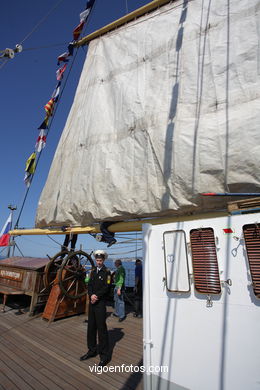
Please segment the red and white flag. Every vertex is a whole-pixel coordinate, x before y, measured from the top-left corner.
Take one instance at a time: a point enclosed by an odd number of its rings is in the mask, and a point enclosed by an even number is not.
[[[58,57],[57,62],[58,60],[58,64],[59,66],[60,62],[67,62],[69,61],[68,56],[69,58],[70,54],[69,52],[66,52],[62,54]]]
[[[36,150],[39,154],[44,147],[45,147],[46,143],[46,129],[41,129],[39,133],[38,139],[37,139],[35,147],[35,152]]]
[[[56,75],[57,80],[59,81],[63,78],[63,74],[66,69],[67,65],[68,64],[64,64],[62,67],[57,70]]]
[[[74,29],[73,33],[73,37],[75,41],[78,40],[79,37],[83,29],[84,25],[84,21],[83,21]]]
[[[90,12],[90,8],[87,9],[80,13],[80,22],[85,22]]]
[[[1,233],[0,234],[0,246],[7,246],[9,245],[9,241],[10,237],[9,232],[11,228],[11,221],[12,219],[11,214],[10,214],[5,224],[2,229]]]

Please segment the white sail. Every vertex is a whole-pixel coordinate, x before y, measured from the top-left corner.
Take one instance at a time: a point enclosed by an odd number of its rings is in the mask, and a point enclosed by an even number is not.
[[[67,224],[82,226],[107,219],[120,220],[222,208],[222,200],[202,201],[201,192],[257,192],[260,187],[260,109],[259,50],[259,0],[217,0],[187,0],[170,3],[142,17],[90,42],[88,53],[71,110],[57,149],[44,189],[40,198],[36,221],[38,227]]]

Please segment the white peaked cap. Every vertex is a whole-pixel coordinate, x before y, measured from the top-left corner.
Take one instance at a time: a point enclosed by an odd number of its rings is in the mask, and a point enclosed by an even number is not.
[[[108,255],[107,254],[104,250],[97,250],[95,251],[94,252],[94,256],[96,257],[100,256],[104,256],[104,259],[106,259]]]

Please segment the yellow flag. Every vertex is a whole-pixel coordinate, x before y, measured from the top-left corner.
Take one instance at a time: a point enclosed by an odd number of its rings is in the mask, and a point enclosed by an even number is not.
[[[34,153],[36,152],[32,153],[26,162],[26,166],[25,171],[31,174],[33,174],[35,172],[36,164],[36,153]]]

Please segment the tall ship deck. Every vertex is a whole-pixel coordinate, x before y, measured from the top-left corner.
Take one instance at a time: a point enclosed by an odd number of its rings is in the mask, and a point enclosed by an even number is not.
[[[6,307],[6,313],[0,313],[1,317],[0,325],[1,335],[0,350],[1,354],[0,389],[9,390],[32,390],[63,390],[67,389],[74,390],[100,389],[113,390],[126,389],[124,390],[142,389],[143,384],[141,372],[127,372],[128,368],[122,369],[122,364],[128,367],[142,366],[142,320],[135,318],[129,313],[126,320],[119,324],[117,319],[112,316],[112,308],[108,306],[108,317],[107,322],[112,353],[112,359],[104,372],[100,373],[94,371],[98,364],[98,357],[82,362],[78,359],[87,350],[86,341],[87,324],[85,315],[77,315],[50,323],[42,319],[40,314],[30,318],[26,313],[18,316],[16,307],[10,302],[10,306]],[[116,374],[112,370],[117,370]],[[121,372],[118,371],[121,366]]]

